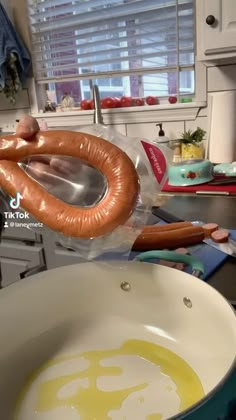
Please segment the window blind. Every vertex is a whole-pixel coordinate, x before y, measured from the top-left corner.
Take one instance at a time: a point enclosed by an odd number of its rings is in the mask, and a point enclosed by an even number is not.
[[[128,75],[152,75],[156,73],[181,72],[194,69],[194,0],[69,0],[28,0],[28,13],[32,37],[32,50],[35,78],[40,83],[85,79],[112,78]]]

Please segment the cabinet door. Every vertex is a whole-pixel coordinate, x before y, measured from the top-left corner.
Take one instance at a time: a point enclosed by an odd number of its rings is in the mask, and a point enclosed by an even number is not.
[[[45,229],[42,236],[42,244],[44,251],[46,266],[48,270],[54,268],[78,263],[85,262],[78,253],[60,246],[57,244],[55,236],[46,229]]]
[[[11,227],[9,226],[3,230],[2,235],[2,239],[10,240],[8,239],[15,240],[28,241],[37,242],[41,242],[41,238],[40,234],[35,233],[33,230],[28,229],[25,227]]]
[[[14,243],[13,241],[2,241],[0,244],[0,259],[1,281],[1,287],[5,287],[23,278],[40,271],[45,267],[45,263],[44,258],[43,249],[40,245],[34,246],[29,246],[18,243]]]
[[[201,2],[202,11],[203,11],[201,19],[203,20],[202,25],[204,38],[203,42],[204,52],[207,55],[219,54],[236,53],[236,0],[205,0]],[[206,24],[206,18],[213,15],[215,19],[215,23],[211,24]]]

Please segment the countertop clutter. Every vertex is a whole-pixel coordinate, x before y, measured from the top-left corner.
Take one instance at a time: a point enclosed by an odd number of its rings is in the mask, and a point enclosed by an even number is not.
[[[201,160],[195,160],[187,161],[176,164],[170,165],[168,171],[168,178],[167,180],[162,188],[162,192],[166,193],[184,193],[225,195],[236,195],[236,162],[228,163],[224,163],[215,165],[209,160],[203,159]]]
[[[165,196],[162,201],[162,208],[178,217],[188,221],[202,220],[207,223],[210,222],[214,222],[227,229],[236,229],[236,198],[232,197],[198,196],[177,196],[171,197]],[[234,305],[236,305],[236,258],[232,257],[228,257],[224,262],[212,275],[208,280],[208,283],[218,290],[221,293]]]

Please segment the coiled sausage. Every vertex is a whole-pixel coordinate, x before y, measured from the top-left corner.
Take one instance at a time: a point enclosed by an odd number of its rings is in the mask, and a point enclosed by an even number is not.
[[[83,132],[61,131],[56,130],[36,133],[30,142],[22,139],[15,135],[0,137],[0,185],[13,198],[18,191],[22,196],[21,206],[38,220],[54,230],[68,236],[88,239],[105,235],[110,233],[119,226],[124,224],[128,220],[135,208],[139,193],[139,179],[134,165],[125,152],[104,139]],[[108,186],[106,194],[100,202],[93,207],[87,208],[78,208],[65,203],[49,193],[19,167],[18,162],[29,156],[45,154],[76,157],[90,164],[106,177]]]

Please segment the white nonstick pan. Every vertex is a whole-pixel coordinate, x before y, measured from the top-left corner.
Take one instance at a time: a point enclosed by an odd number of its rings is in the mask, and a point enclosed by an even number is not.
[[[235,389],[236,321],[234,310],[218,292],[197,278],[170,268],[141,262],[115,263],[87,263],[45,271],[0,291],[0,418],[6,420],[152,420],[185,418],[216,420],[226,413],[234,405]]]

